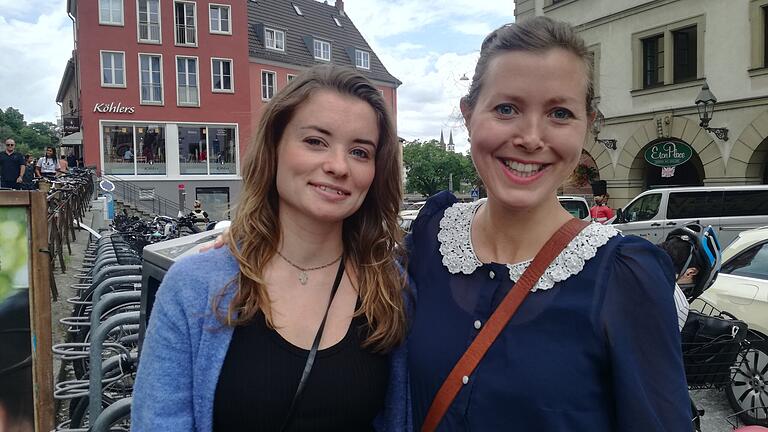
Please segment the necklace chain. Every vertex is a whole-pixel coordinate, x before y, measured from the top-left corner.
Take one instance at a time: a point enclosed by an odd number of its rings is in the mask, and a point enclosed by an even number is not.
[[[336,258],[332,261],[324,265],[313,267],[304,268],[296,264],[290,260],[277,250],[276,252],[279,256],[290,265],[299,271],[299,281],[302,285],[306,285],[308,281],[308,276],[307,272],[321,269],[326,268],[338,262],[343,257],[343,253]]]

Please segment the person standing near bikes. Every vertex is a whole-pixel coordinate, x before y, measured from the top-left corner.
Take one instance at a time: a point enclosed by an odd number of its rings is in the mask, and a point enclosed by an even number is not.
[[[371,430],[374,417],[384,408],[389,374],[388,353],[402,341],[405,331],[404,276],[396,261],[403,250],[397,216],[402,198],[398,141],[385,101],[373,84],[354,70],[329,65],[312,68],[302,73],[272,99],[263,112],[254,143],[249,147],[245,158],[241,199],[230,229],[228,247],[181,260],[171,267],[158,292],[143,345],[132,405],[132,431],[327,430]]]
[[[56,157],[55,148],[48,146],[50,147],[46,147],[46,151],[44,156],[39,158],[37,164],[36,168],[36,172],[38,177],[43,177],[49,180],[53,180],[55,177],[59,169],[59,165]]]

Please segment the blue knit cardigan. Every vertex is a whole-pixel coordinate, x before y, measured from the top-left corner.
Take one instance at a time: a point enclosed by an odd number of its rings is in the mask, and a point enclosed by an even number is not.
[[[226,247],[185,258],[172,266],[159,288],[144,341],[134,390],[131,425],[131,431],[187,432],[191,431],[212,432],[214,393],[233,332],[233,328],[221,325],[213,312],[212,301],[237,274],[238,264]],[[410,422],[410,403],[408,394],[405,344],[391,354],[390,384],[384,410],[374,423],[378,431],[408,431],[412,429]],[[235,289],[229,289],[220,300],[220,311],[226,311]]]

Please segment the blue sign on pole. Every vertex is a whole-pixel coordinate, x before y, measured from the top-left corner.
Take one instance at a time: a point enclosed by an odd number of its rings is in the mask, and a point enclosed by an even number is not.
[[[473,188],[470,193],[471,198],[474,200],[478,200],[479,198],[479,190],[475,188]]]

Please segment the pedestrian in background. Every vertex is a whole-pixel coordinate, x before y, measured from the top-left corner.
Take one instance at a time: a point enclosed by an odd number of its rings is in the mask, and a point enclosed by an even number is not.
[[[46,149],[45,155],[38,160],[37,165],[37,173],[38,177],[44,177],[51,180],[55,177],[59,167],[54,148],[49,145]]]
[[[607,192],[607,181],[602,180],[591,183],[595,204],[594,206],[590,208],[590,215],[593,221],[603,224],[607,223],[610,219],[614,217],[614,212],[608,205],[609,194]]]
[[[70,152],[67,156],[67,162],[69,167],[76,167],[78,166],[77,161],[77,159],[74,153],[75,152]]]
[[[5,141],[5,151],[0,154],[0,187],[14,189],[20,189],[23,182],[23,178],[26,168],[24,157],[19,153],[15,152],[16,143],[13,139],[9,138]]]
[[[22,189],[27,190],[33,190],[34,186],[33,181],[35,170],[34,160],[31,154],[25,154],[25,169],[24,173],[22,177]]]
[[[68,173],[68,169],[69,165],[67,158],[63,155],[60,156],[58,172],[63,175]]]

